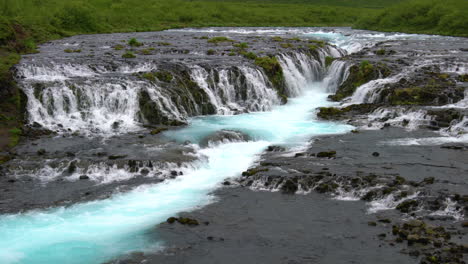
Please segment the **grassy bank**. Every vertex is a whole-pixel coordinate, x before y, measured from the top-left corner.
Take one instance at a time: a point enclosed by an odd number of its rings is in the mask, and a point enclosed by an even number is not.
[[[468,1],[464,0],[414,0],[401,3],[385,9],[379,12],[366,15],[355,24],[356,27],[367,29],[382,31],[395,31],[413,33],[418,33],[448,35],[468,37]]]
[[[447,0],[442,3],[430,0],[386,0],[234,0],[227,1],[213,0],[40,0],[0,0],[0,151],[15,144],[22,123],[21,108],[24,102],[19,91],[16,87],[9,69],[19,61],[21,54],[35,52],[38,44],[50,40],[78,34],[147,31],[153,31],[181,27],[230,26],[355,26],[377,30],[463,35],[468,34],[466,12],[466,0]]]

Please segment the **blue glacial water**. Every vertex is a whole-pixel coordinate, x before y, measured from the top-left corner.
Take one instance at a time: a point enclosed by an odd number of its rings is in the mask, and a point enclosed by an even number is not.
[[[63,207],[12,215],[0,216],[0,264],[44,264],[59,263],[64,264],[101,263],[131,251],[158,250],[164,243],[148,233],[159,223],[180,212],[194,209],[214,201],[214,197],[210,193],[218,187],[225,178],[238,176],[256,161],[260,153],[268,146],[274,144],[284,144],[296,146],[306,145],[311,136],[336,133],[345,133],[353,127],[338,123],[318,121],[314,113],[317,107],[330,105],[321,83],[315,83],[304,89],[301,96],[290,99],[288,104],[276,107],[271,111],[228,116],[214,116],[194,118],[186,128],[166,133],[165,136],[182,141],[188,140],[195,143],[214,132],[224,129],[238,130],[248,134],[255,141],[226,143],[199,149],[198,154],[201,158],[194,168],[185,172],[184,176],[158,184],[141,186],[129,192],[119,194],[107,199],[74,205],[70,207]]]

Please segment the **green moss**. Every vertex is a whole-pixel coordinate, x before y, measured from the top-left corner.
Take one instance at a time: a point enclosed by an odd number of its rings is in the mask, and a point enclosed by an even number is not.
[[[81,49],[74,49],[76,50],[70,49],[65,49],[64,52],[67,53],[80,53],[81,51]]]
[[[138,41],[136,38],[132,38],[128,41],[128,45],[132,46],[133,47],[139,47],[143,45],[143,43],[139,42]]]
[[[130,51],[126,51],[122,56],[122,58],[136,58],[136,57],[133,52]]]
[[[207,51],[207,55],[215,55],[216,53],[216,51],[212,49],[210,49]]]
[[[383,63],[373,64],[366,60],[364,60],[358,65],[354,65],[350,67],[348,77],[339,88],[335,94],[329,98],[336,101],[339,101],[353,94],[356,88],[372,80],[380,78],[381,76],[385,77],[389,76],[391,72],[389,68]]]
[[[404,213],[408,213],[414,210],[416,210],[419,204],[419,202],[415,200],[407,200],[397,205],[396,209]]]
[[[144,49],[139,51],[138,50],[138,54],[145,55],[152,55],[152,51],[149,49]]]
[[[308,47],[310,51],[315,52],[318,48],[318,46],[317,45],[309,44]]]
[[[216,44],[226,42],[233,42],[235,41],[226,37],[214,37],[208,40],[209,44],[210,43]]]
[[[301,42],[303,40],[297,37],[293,37],[295,38],[289,38],[288,40],[297,42]]]
[[[118,44],[113,47],[115,51],[116,50],[121,50],[125,48],[125,46],[120,44]]]
[[[151,135],[155,135],[160,134],[160,133],[168,130],[167,128],[155,128],[157,129],[153,129],[150,133]]]
[[[160,81],[164,82],[168,82],[168,83],[172,81],[174,77],[173,76],[170,72],[164,71],[161,71],[157,72],[147,72],[140,75],[141,77],[146,79],[152,82],[155,82],[157,78]]]
[[[335,119],[340,116],[344,113],[341,109],[333,107],[322,107],[318,108],[319,112],[317,114],[317,116],[323,119],[327,119],[327,120],[331,119]]]
[[[325,59],[325,63],[326,67],[328,67],[332,64],[335,59],[335,58],[328,56],[326,56]]]
[[[283,48],[292,48],[295,46],[291,43],[282,43],[279,45]]]
[[[245,42],[241,43],[237,43],[233,45],[235,47],[243,50],[249,48],[248,43],[244,43]]]
[[[22,131],[18,128],[14,128],[9,130],[10,137],[10,141],[9,146],[12,147],[16,146],[19,142]]]
[[[168,42],[158,42],[156,43],[160,46],[171,46],[172,44]]]
[[[462,74],[464,75],[460,75],[458,79],[460,80],[458,81],[464,82],[468,82],[468,74]]]
[[[170,82],[172,81],[174,77],[173,76],[170,72],[164,71],[158,71],[160,72],[156,72],[155,75],[160,81],[165,82]]]
[[[327,43],[325,41],[317,40],[308,40],[308,42],[318,47],[322,47],[321,48],[326,46]]]
[[[277,36],[273,37],[271,39],[272,41],[281,42],[285,40],[281,37]]]
[[[250,169],[242,173],[242,176],[246,176],[247,177],[252,176],[260,172],[266,172],[270,170],[267,168],[253,168],[251,169]]]
[[[239,53],[246,58],[251,60],[255,60],[257,57],[258,56],[254,53],[252,52],[244,52],[246,51]]]
[[[375,110],[378,106],[379,105],[371,104],[357,104],[355,105],[351,105],[343,108],[329,107],[322,107],[318,108],[317,116],[320,118],[327,120],[338,120],[342,118],[350,117],[352,115],[360,115],[369,113]]]
[[[386,55],[386,50],[384,49],[380,49],[376,51],[375,54],[381,56]]]

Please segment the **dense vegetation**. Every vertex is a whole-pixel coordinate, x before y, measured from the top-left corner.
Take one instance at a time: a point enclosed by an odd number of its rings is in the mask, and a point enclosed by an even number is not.
[[[356,26],[377,30],[431,33],[468,36],[467,0],[447,0],[443,1],[427,0],[255,0],[71,0],[0,0],[0,139],[6,134],[16,139],[18,130],[11,129],[21,125],[20,115],[23,102],[9,71],[12,65],[18,62],[21,54],[35,52],[38,43],[75,34],[113,32],[151,31],[179,27],[224,26]],[[0,150],[3,144],[0,140]]]
[[[388,8],[376,14],[370,14],[362,18],[356,25],[358,27],[368,29],[383,31],[394,31],[414,33],[423,33],[432,34],[451,35],[468,37],[468,1],[464,0],[446,0],[442,1],[436,0],[412,0],[414,1],[405,2]]]

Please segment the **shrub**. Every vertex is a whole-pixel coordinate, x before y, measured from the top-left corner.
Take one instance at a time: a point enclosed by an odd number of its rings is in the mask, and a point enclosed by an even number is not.
[[[143,43],[139,42],[138,42],[136,38],[132,38],[128,41],[128,45],[132,46],[133,47],[138,47],[143,45]]]

